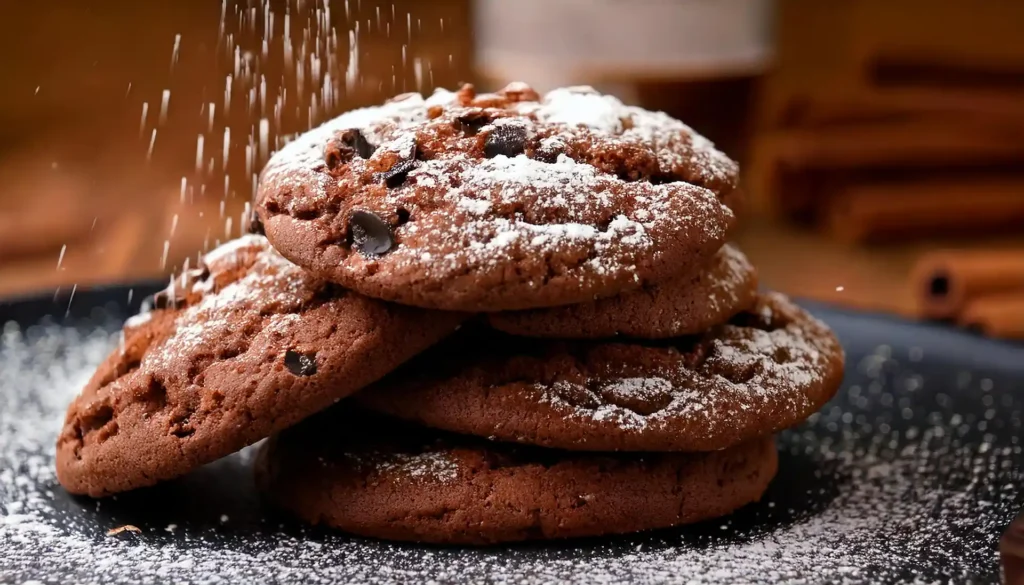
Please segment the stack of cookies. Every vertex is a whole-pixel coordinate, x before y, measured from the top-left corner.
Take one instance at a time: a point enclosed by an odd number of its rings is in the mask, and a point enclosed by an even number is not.
[[[620,533],[672,526],[717,517],[760,498],[777,469],[773,434],[804,420],[834,395],[843,373],[843,351],[828,328],[778,294],[759,292],[754,270],[739,250],[727,244],[737,190],[737,165],[687,126],[661,113],[631,107],[586,87],[558,89],[542,97],[522,83],[493,94],[477,94],[470,88],[399,96],[381,106],[346,113],[286,145],[264,168],[254,206],[252,233],[210,252],[125,324],[124,339],[70,407],[57,447],[58,478],[69,491],[99,497],[171,479],[269,436],[257,459],[257,480],[270,501],[304,519],[363,535],[399,540],[473,544]]]

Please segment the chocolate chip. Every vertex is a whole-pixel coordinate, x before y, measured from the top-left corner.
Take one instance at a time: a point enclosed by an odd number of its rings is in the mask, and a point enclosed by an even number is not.
[[[347,129],[328,141],[325,151],[325,161],[329,169],[333,170],[342,164],[349,162],[356,156],[366,159],[371,157],[375,151],[375,147],[369,143],[359,129]]]
[[[456,118],[457,128],[465,134],[469,136],[473,136],[484,126],[492,122],[494,120],[482,110],[474,110]]]
[[[311,376],[317,372],[316,360],[316,353],[309,354],[305,354],[290,350],[286,350],[284,360],[286,366],[291,373],[297,376]]]
[[[527,131],[524,126],[511,124],[504,124],[494,128],[486,138],[484,146],[484,153],[486,157],[491,158],[500,155],[512,157],[522,154],[525,150]]]
[[[410,211],[404,208],[400,208],[395,212],[398,218],[399,226],[403,225],[409,221],[411,215]]]
[[[409,172],[418,166],[418,161],[411,159],[400,160],[387,171],[374,174],[374,179],[379,182],[383,182],[390,188],[395,188],[401,185],[405,180]]]
[[[380,217],[372,212],[358,210],[353,212],[348,221],[349,234],[351,246],[365,256],[373,257],[382,255],[390,251],[394,243],[390,225]]]
[[[559,156],[564,153],[564,145],[561,143],[556,141],[552,141],[547,144],[542,144],[534,153],[533,159],[550,164],[556,163]]]
[[[351,146],[360,157],[366,159],[370,158],[375,152],[376,148],[368,142],[359,129],[348,129],[342,135],[342,139],[347,145]]]

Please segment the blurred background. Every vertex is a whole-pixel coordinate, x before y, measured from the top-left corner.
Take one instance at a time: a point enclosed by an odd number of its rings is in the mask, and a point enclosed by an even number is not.
[[[761,272],[762,283],[794,295],[902,315],[952,320],[1000,337],[1024,337],[1024,40],[1024,3],[1014,0],[901,0],[453,0],[376,2],[372,0],[56,0],[6,6],[8,29],[0,38],[0,186],[0,297],[55,291],[65,299],[77,288],[118,281],[166,277],[186,259],[238,234],[258,169],[286,137],[349,108],[371,104],[397,93],[472,83],[493,90],[512,80],[525,80],[541,90],[567,84],[589,84],[644,107],[668,111],[706,135],[742,164],[747,199],[736,238]]]

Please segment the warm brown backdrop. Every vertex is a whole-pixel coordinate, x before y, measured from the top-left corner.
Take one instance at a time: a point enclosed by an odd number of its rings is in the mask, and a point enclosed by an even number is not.
[[[215,0],[124,2],[118,0],[60,0],[6,6],[5,21],[13,23],[0,38],[0,79],[5,79],[0,101],[0,294],[161,275],[225,235],[225,217],[233,217],[232,234],[252,187],[245,163],[245,147],[262,114],[246,111],[245,84],[235,79],[229,115],[223,110],[225,79],[235,69],[225,39],[219,39],[222,3]],[[451,85],[470,78],[469,2],[465,1],[405,2],[352,2],[346,21],[343,2],[334,2],[331,21],[337,30],[339,69],[344,72],[349,52],[349,31],[359,19],[359,81],[327,108],[321,101],[316,119],[415,88],[415,60],[423,62],[422,89]],[[269,119],[279,88],[289,88],[289,102],[271,136],[302,130],[309,124],[308,72],[305,94],[299,95],[294,74],[284,69],[281,39],[286,5],[291,5],[294,54],[300,55],[306,19],[315,17],[314,2],[272,0],[276,33],[268,58],[260,58],[261,73],[267,78]],[[260,52],[262,27],[238,29],[234,8],[247,2],[229,1],[226,28],[242,51]],[[214,158],[213,171],[195,172],[198,135],[204,134],[204,159]],[[229,163],[221,164],[225,127],[231,126]],[[163,90],[171,90],[165,124],[159,121]],[[191,188],[183,205],[179,195],[183,176]],[[216,103],[213,130],[208,129],[209,102]],[[171,63],[176,34],[181,36],[176,65]],[[147,123],[140,134],[143,103],[148,103]],[[153,128],[157,130],[151,157],[147,156]],[[163,263],[165,241],[169,242],[167,261]],[[229,177],[228,193],[224,189],[224,175]]]
[[[796,294],[911,315],[916,307],[905,276],[920,254],[941,245],[1019,247],[1024,220],[1012,214],[1024,204],[1024,56],[1014,24],[1024,18],[1024,5],[1010,0],[993,0],[981,8],[967,0],[934,3],[929,0],[852,0],[824,7],[816,0],[778,0],[776,60],[764,78],[707,75],[633,81],[631,93],[646,106],[677,114],[743,162],[752,204],[737,239],[761,270],[765,284]],[[0,296],[163,275],[217,240],[238,233],[240,214],[252,188],[244,150],[263,113],[246,111],[247,91],[256,81],[235,77],[230,116],[223,109],[225,76],[234,73],[234,60],[220,34],[220,0],[56,0],[5,6],[5,33],[0,38],[0,235]],[[335,72],[343,75],[349,55],[349,30],[359,21],[359,80],[318,111],[317,119],[416,87],[415,62],[422,63],[422,90],[474,80],[471,0],[351,1],[348,20],[339,0],[333,2],[331,22],[337,29],[337,45],[318,56],[336,55]],[[288,106],[271,128],[271,139],[308,126],[309,88],[300,95],[295,73],[283,65],[282,32],[285,4],[292,5],[292,38],[298,55],[315,0],[272,0],[277,30],[267,58],[255,59],[267,81],[270,109],[281,88],[289,88]],[[931,181],[940,176],[956,178],[964,193],[994,201],[996,213],[954,210],[935,214],[887,209],[890,200],[934,211]],[[262,3],[229,0],[226,30],[243,51],[261,52],[262,24],[239,29],[235,7]],[[958,175],[962,161],[1000,173],[973,187],[976,171]],[[204,171],[196,173],[197,139],[204,133]],[[161,93],[171,90],[166,122],[159,123]],[[232,129],[227,166],[222,159],[225,127]],[[175,35],[181,35],[178,62],[171,66]],[[208,127],[209,102],[216,103],[212,132]],[[1001,234],[983,223],[1004,219]],[[148,117],[139,135],[143,103],[149,103]],[[151,158],[146,156],[154,127],[158,131]],[[183,176],[188,184],[184,204],[180,196]]]

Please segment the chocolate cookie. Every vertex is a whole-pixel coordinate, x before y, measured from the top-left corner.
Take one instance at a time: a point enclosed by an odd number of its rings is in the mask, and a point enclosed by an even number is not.
[[[714,256],[709,264],[694,275],[683,275],[661,283],[593,302],[549,308],[493,313],[488,315],[489,322],[494,328],[516,335],[573,339],[604,338],[622,335],[640,338],[663,338],[697,334],[725,321],[754,304],[757,294],[756,272],[739,249],[726,245]]]
[[[286,427],[373,382],[410,357],[454,331],[463,316],[389,305],[354,293],[312,277],[273,251],[262,236],[245,236],[208,253],[199,269],[186,272],[152,300],[152,310],[127,321],[122,345],[109,356],[69,408],[57,445],[57,478],[68,491],[97,497],[167,480],[237,450]]]
[[[628,340],[612,342],[546,341],[502,335],[467,332],[408,364],[355,398],[367,407],[437,428],[501,440],[576,450],[616,451],[707,451],[725,448],[790,427],[804,420],[833,396],[843,375],[843,351],[830,329],[777,293],[761,296],[753,308],[699,336],[657,340]]]
[[[476,544],[603,535],[669,527],[722,516],[759,499],[777,470],[777,454],[772,437],[764,437],[724,450],[708,453],[586,454],[503,444],[376,421],[316,417],[267,442],[257,460],[257,481],[272,502],[311,523],[330,526],[361,535],[394,540],[439,543]]]
[[[282,254],[318,275],[373,297],[424,307],[472,311],[514,310],[586,302],[697,270],[720,248],[735,217],[720,199],[735,190],[736,165],[688,127],[665,115],[627,106],[588,88],[557,89],[542,98],[520,83],[495,94],[476,95],[468,85],[457,93],[441,91],[425,100],[418,93],[400,96],[382,106],[350,112],[300,137],[272,157],[261,177],[254,207],[271,241]]]

